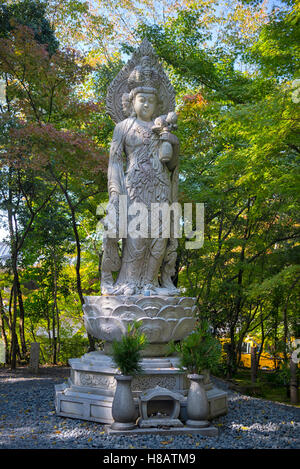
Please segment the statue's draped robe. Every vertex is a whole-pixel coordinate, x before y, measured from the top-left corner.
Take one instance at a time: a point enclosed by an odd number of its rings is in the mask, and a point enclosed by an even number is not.
[[[177,187],[177,173],[176,162],[171,169],[159,160],[159,149],[160,141],[158,136],[151,130],[151,126],[140,123],[136,118],[130,117],[117,124],[115,128],[111,145],[108,175],[108,188],[110,197],[114,194],[127,196],[127,204],[129,212],[132,204],[143,203],[148,211],[148,219],[149,235],[151,231],[151,222],[150,211],[152,203],[164,203],[171,204],[176,198],[175,191]],[[133,285],[139,289],[147,285],[158,286],[158,274],[164,259],[168,257],[168,246],[170,246],[170,240],[162,237],[151,238],[151,237],[134,238],[129,235],[123,241],[121,266],[116,285]],[[128,225],[134,217],[128,216]],[[176,150],[173,159],[177,159]]]

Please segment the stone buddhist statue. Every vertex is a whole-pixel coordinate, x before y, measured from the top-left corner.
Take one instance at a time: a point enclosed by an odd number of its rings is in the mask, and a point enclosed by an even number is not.
[[[171,131],[176,128],[177,117],[174,111],[175,99],[174,91],[148,41],[145,39],[129,63],[124,67],[112,83],[108,91],[107,110],[116,124],[111,144],[108,173],[108,183],[109,199],[108,212],[120,213],[119,196],[126,196],[127,220],[128,227],[134,218],[132,209],[139,204],[143,204],[145,221],[148,229],[135,238],[129,232],[122,240],[122,254],[119,254],[119,235],[115,238],[105,238],[102,267],[101,292],[105,294],[130,296],[148,291],[152,295],[174,295],[178,292],[171,279],[175,272],[177,240],[171,234],[169,238],[162,236],[161,229],[157,231],[158,236],[153,237],[151,230],[155,221],[151,219],[151,209],[154,204],[171,204],[176,201],[178,181],[178,161],[179,143],[177,138]],[[112,271],[118,271],[118,277],[114,283]]]
[[[148,341],[141,364],[143,372],[133,378],[132,387],[136,403],[139,396],[146,392],[144,399],[153,398],[152,405],[160,405],[153,397],[161,394],[163,387],[163,407],[167,396],[174,408],[174,396],[180,395],[180,411],[184,416],[188,384],[186,373],[181,370],[177,356],[166,357],[169,342],[181,340],[195,328],[195,298],[181,296],[172,282],[175,268],[177,241],[174,223],[167,236],[160,222],[152,216],[153,205],[163,205],[169,207],[177,201],[179,143],[172,131],[176,128],[175,99],[174,91],[149,42],[145,40],[113,81],[108,91],[107,110],[116,124],[111,145],[108,175],[109,202],[104,223],[107,229],[122,217],[128,227],[127,232],[121,223],[115,223],[115,236],[104,236],[104,249],[102,266],[101,295],[84,296],[84,322],[87,332],[104,343],[104,348],[70,360],[71,370],[69,382],[56,386],[56,411],[58,415],[84,419],[104,423],[112,423],[112,404],[115,392],[116,381],[114,377],[118,372],[111,356],[111,345],[114,340],[120,341],[134,320],[140,323],[140,330],[146,334]],[[210,404],[211,418],[227,412],[226,394],[218,390],[207,380],[206,387]],[[136,219],[135,209],[137,205],[143,214],[139,219],[141,229],[138,237],[129,227]]]

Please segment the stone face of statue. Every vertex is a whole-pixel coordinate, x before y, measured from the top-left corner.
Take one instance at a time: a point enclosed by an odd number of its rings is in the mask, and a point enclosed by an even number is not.
[[[133,101],[133,107],[138,119],[142,121],[149,122],[152,120],[152,117],[155,111],[157,103],[157,99],[155,95],[156,94],[144,93],[137,93]]]

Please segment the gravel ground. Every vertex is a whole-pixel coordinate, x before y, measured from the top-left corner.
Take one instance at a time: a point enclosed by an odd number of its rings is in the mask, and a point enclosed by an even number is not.
[[[109,436],[105,434],[104,427],[100,424],[56,416],[54,406],[54,385],[61,382],[68,377],[70,371],[66,368],[43,368],[38,375],[32,375],[25,369],[19,369],[14,373],[2,368],[0,372],[0,449],[93,449],[199,449],[203,448],[228,449],[277,449],[300,448],[300,409],[295,407],[256,398],[248,397],[232,391],[228,391],[229,401],[229,411],[227,415],[214,419],[213,423],[219,430],[219,436],[211,438],[196,435],[174,436],[170,435],[162,436],[155,435],[139,436]],[[227,390],[226,383],[217,379],[217,386]]]

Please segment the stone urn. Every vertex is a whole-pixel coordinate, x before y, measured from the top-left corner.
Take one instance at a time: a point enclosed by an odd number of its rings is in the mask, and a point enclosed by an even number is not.
[[[112,406],[112,416],[114,420],[111,426],[112,429],[117,430],[130,430],[136,427],[137,412],[132,393],[131,388],[132,376],[120,375],[113,376],[117,382],[117,383]]]
[[[209,412],[209,405],[206,393],[204,386],[204,375],[194,374],[190,374],[186,376],[190,379],[190,386],[187,399],[187,418],[186,425],[191,427],[200,428],[204,428],[209,426],[210,424],[208,420]]]

